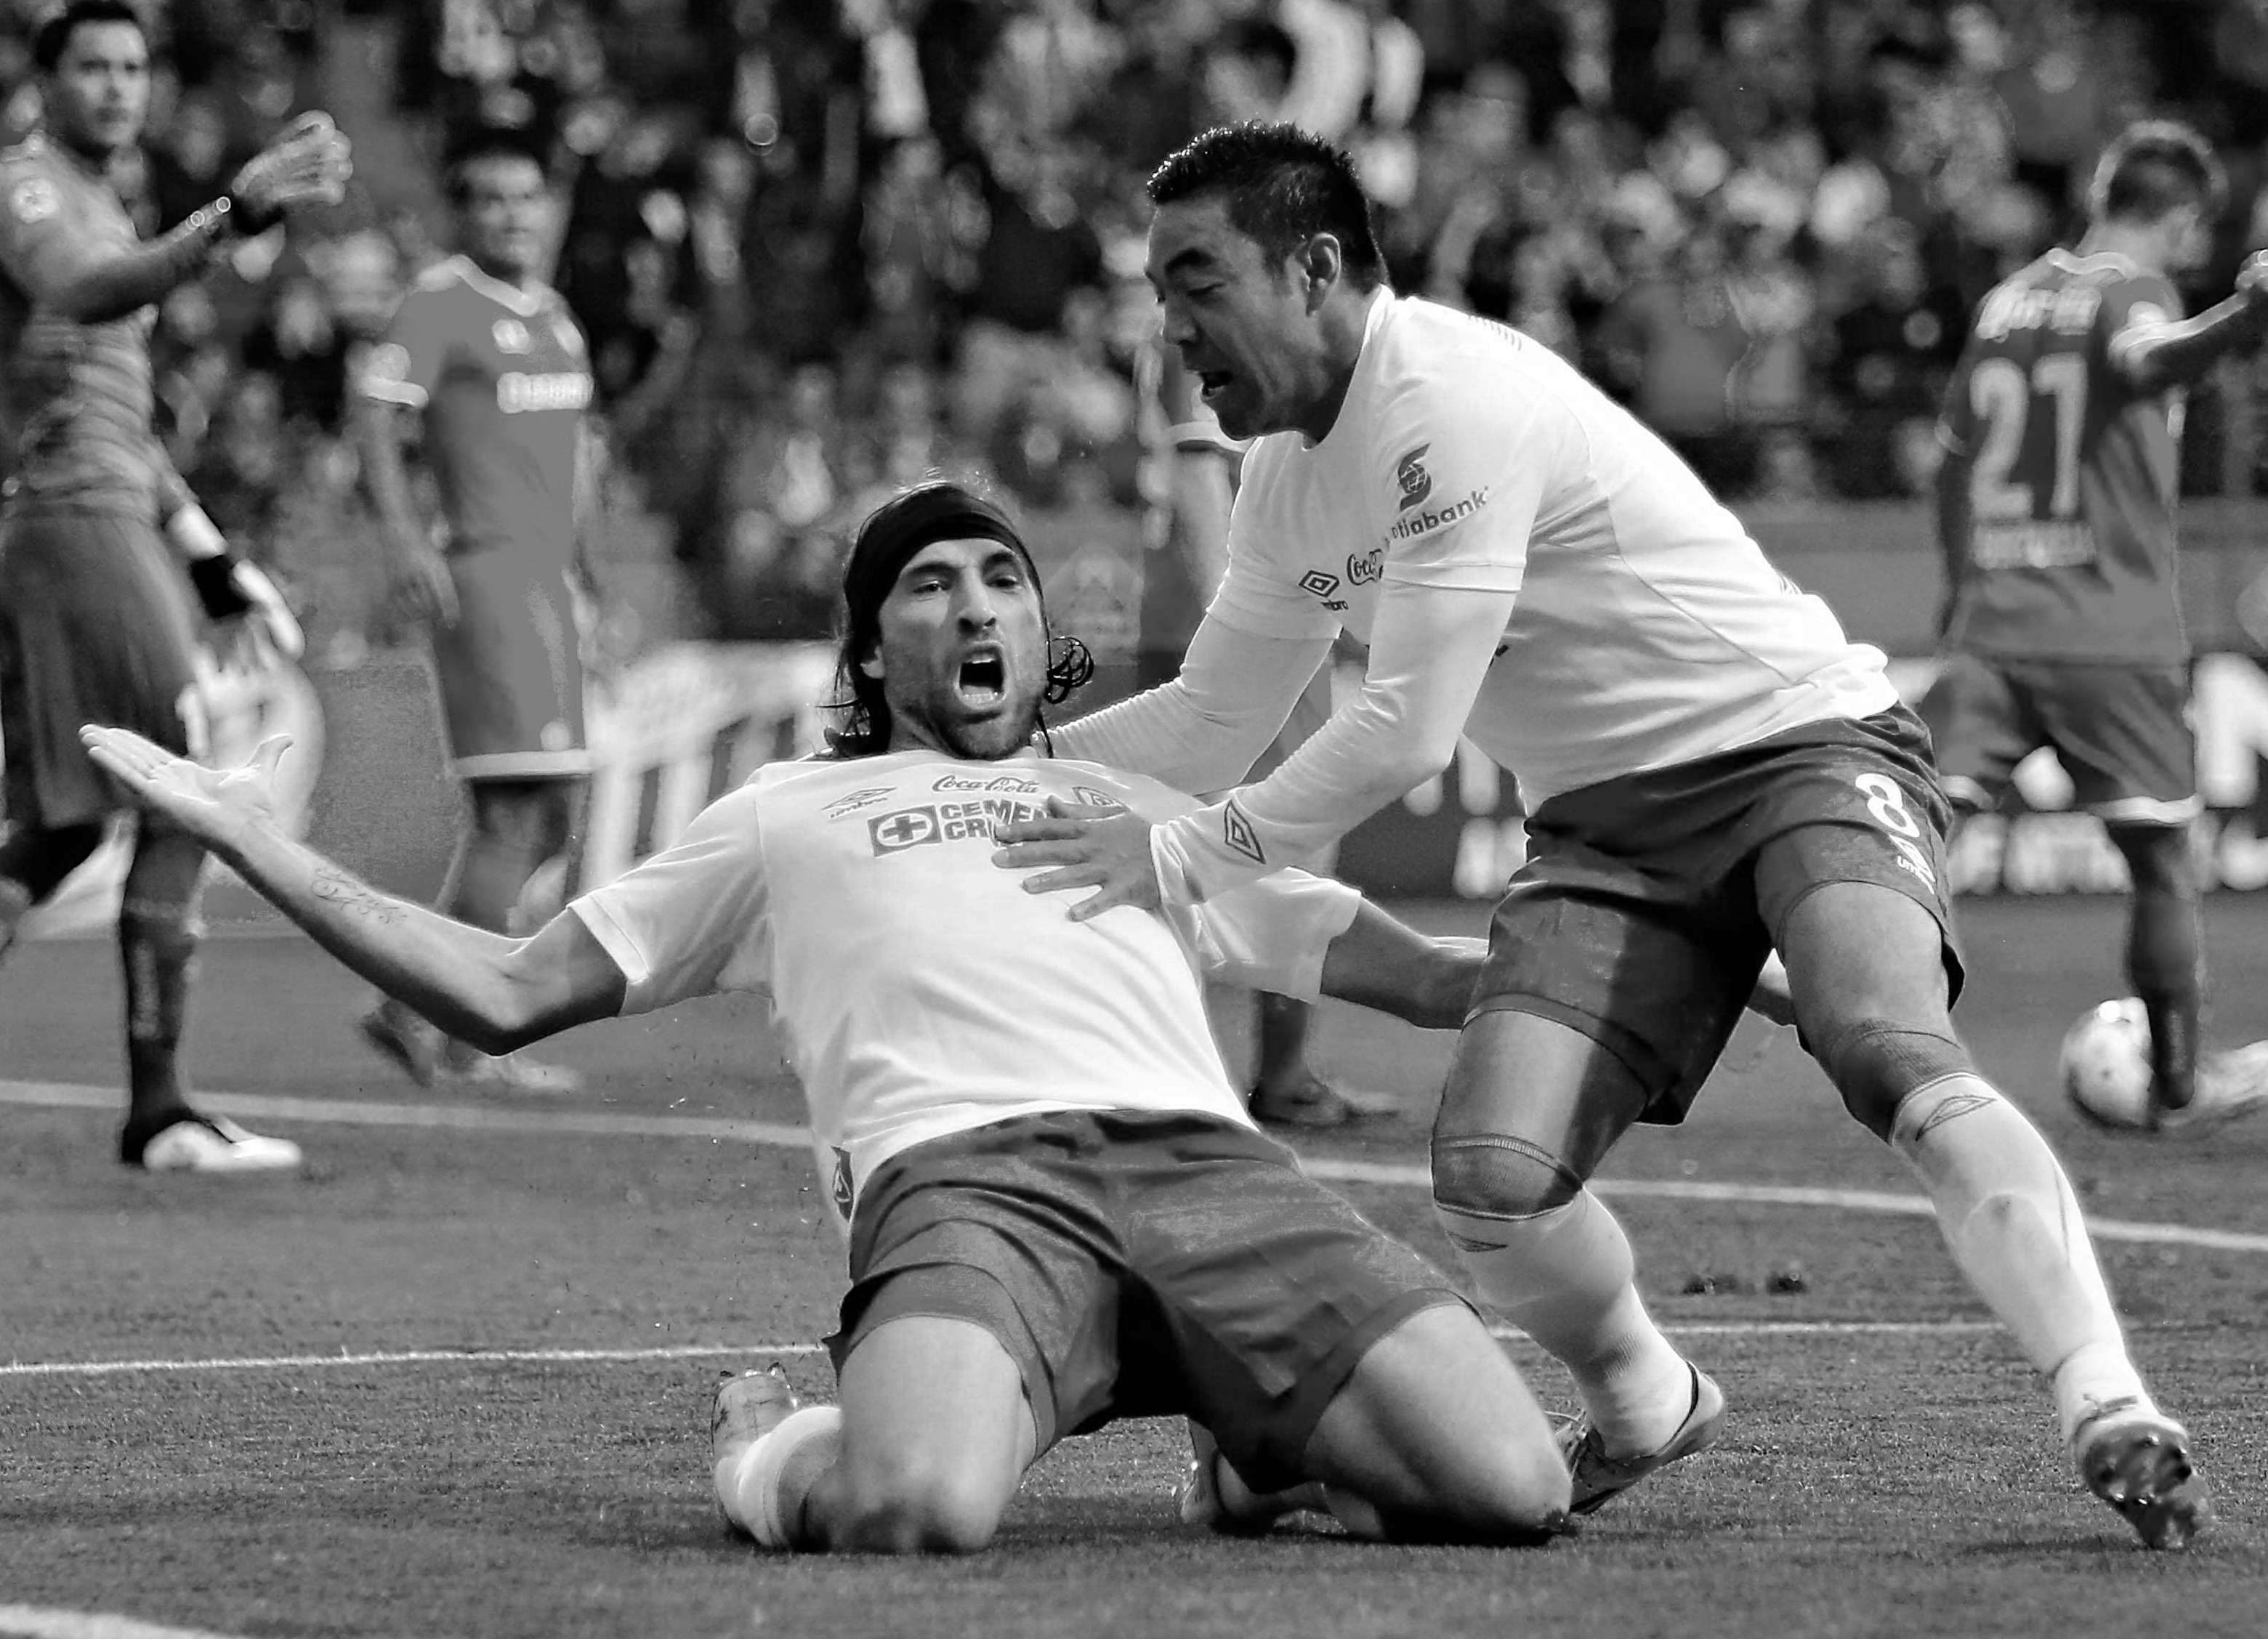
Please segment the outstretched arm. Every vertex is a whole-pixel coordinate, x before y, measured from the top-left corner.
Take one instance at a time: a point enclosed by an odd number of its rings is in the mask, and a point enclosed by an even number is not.
[[[625,976],[578,917],[563,912],[530,939],[515,940],[471,927],[375,889],[283,831],[274,819],[273,775],[289,739],[269,739],[244,768],[221,772],[183,759],[124,729],[89,726],[80,735],[95,763],[114,777],[132,802],[197,838],[346,966],[454,1036],[489,1052],[504,1052],[573,1025],[618,1013],[625,998]]]
[[[305,114],[237,173],[226,195],[194,212],[166,235],[125,250],[94,242],[51,208],[43,214],[35,204],[16,206],[0,254],[8,272],[33,302],[77,323],[114,320],[152,303],[203,271],[212,248],[233,233],[263,230],[292,209],[339,202],[351,171],[350,145],[325,114]]]
[[[2135,391],[2147,394],[2196,380],[2223,356],[2257,346],[2268,333],[2268,252],[2256,252],[2237,274],[2235,293],[2207,311],[2185,320],[2139,323],[2111,339],[2109,362]]]

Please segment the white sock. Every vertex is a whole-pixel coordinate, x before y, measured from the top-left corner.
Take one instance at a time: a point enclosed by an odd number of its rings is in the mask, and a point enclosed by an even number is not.
[[[790,1533],[812,1479],[831,1464],[839,1452],[842,1415],[836,1405],[799,1407],[774,1429],[738,1451],[729,1451],[716,1461],[713,1478],[717,1498],[727,1518],[747,1532],[762,1547],[777,1549],[797,1546]],[[823,1440],[826,1449],[806,1452]]]
[[[2077,1423],[2102,1404],[2131,1397],[2146,1409],[2151,1404],[2129,1356],[2074,1194],[2048,1144],[2020,1111],[1979,1076],[1941,1078],[1908,1096],[1897,1111],[1890,1141],[1923,1181],[1955,1265],[2011,1333],[2034,1366],[2053,1380],[2061,1428],[2067,1441]]]
[[[1653,1451],[1668,1441],[1691,1407],[1692,1379],[1688,1363],[1648,1317],[1634,1286],[1634,1260],[1624,1232],[1599,1199],[1587,1188],[1565,1206],[1523,1217],[1484,1216],[1437,1204],[1437,1213],[1483,1298],[1566,1366],[1610,1457]]]

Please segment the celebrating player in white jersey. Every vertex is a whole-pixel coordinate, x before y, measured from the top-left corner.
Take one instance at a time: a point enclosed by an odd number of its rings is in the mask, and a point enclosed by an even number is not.
[[[775,1373],[728,1378],[717,1395],[716,1487],[728,1517],[766,1546],[891,1551],[973,1549],[987,1542],[1026,1468],[1056,1440],[1127,1415],[1185,1413],[1219,1440],[1184,1500],[1184,1517],[1251,1525],[1288,1507],[1326,1505],[1359,1533],[1535,1542],[1563,1525],[1569,1481],[1540,1407],[1473,1312],[1429,1267],[1310,1180],[1246,1115],[1211,1043],[1201,994],[1207,974],[1312,997],[1321,990],[1453,1026],[1478,972],[1478,952],[1423,938],[1334,883],[1282,872],[1196,904],[1074,921],[990,864],[992,829],[1055,800],[1119,803],[1159,818],[1190,805],[1155,783],[1027,752],[1042,707],[1085,676],[1085,653],[1053,646],[1032,564],[1007,518],[967,490],[939,483],[909,491],[867,520],[845,570],[847,723],[833,758],[772,767],[704,812],[681,842],[515,943],[377,893],[275,829],[261,806],[276,741],[250,769],[218,775],[122,730],[88,729],[92,753],[141,803],[201,835],[335,955],[443,1027],[497,1051],[582,1021],[731,989],[765,994],[806,1096],[824,1174],[849,1230],[851,1285],[833,1340],[842,1405],[799,1408]]]
[[[1073,915],[1215,894],[1304,856],[1447,765],[1462,734],[1511,770],[1528,805],[1529,856],[1504,897],[1433,1134],[1434,1198],[1481,1293],[1571,1368],[1587,1412],[1566,1438],[1580,1511],[1715,1437],[1723,1397],[1657,1330],[1637,1296],[1628,1240],[1585,1182],[1632,1121],[1678,1121],[1719,1055],[1769,952],[1785,957],[1801,1034],[1853,1113],[1919,1173],[1957,1265],[2053,1384],[2064,1436],[2086,1481],[2154,1547],[2180,1547],[2208,1513],[2184,1432],[2154,1407],[2130,1358],[2068,1181],[2038,1132],[1977,1070],[1948,1018],[1962,972],[1950,934],[1941,845],[1948,817],[1919,724],[1898,704],[1877,651],[1848,641],[1826,606],[1792,585],[1667,446],[1548,349],[1511,330],[1388,290],[1361,189],[1344,155],[1288,125],[1208,131],[1154,173],[1148,266],[1167,327],[1228,434],[1256,437],[1230,528],[1228,571],[1175,680],[1058,731],[1057,752],[1141,770],[1189,791],[1219,790],[1252,761],[1341,627],[1371,645],[1365,686],[1275,774],[1176,820],[1055,818],[1008,828],[1000,857],[1036,893],[1100,884]]]

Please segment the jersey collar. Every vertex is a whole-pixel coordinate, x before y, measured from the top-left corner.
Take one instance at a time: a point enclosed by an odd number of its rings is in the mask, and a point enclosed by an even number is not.
[[[523,317],[534,317],[542,307],[542,287],[525,290],[486,273],[471,258],[460,253],[449,257],[446,264],[460,281]]]

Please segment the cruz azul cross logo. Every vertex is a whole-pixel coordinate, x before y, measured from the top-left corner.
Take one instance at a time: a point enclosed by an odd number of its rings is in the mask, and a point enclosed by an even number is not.
[[[1423,503],[1431,493],[1433,482],[1421,459],[1431,450],[1429,444],[1418,446],[1403,455],[1395,464],[1395,476],[1401,493],[1398,511],[1404,511]]]
[[[902,810],[869,820],[868,827],[874,852],[878,855],[895,852],[939,840],[938,820],[933,809],[924,807]]]

